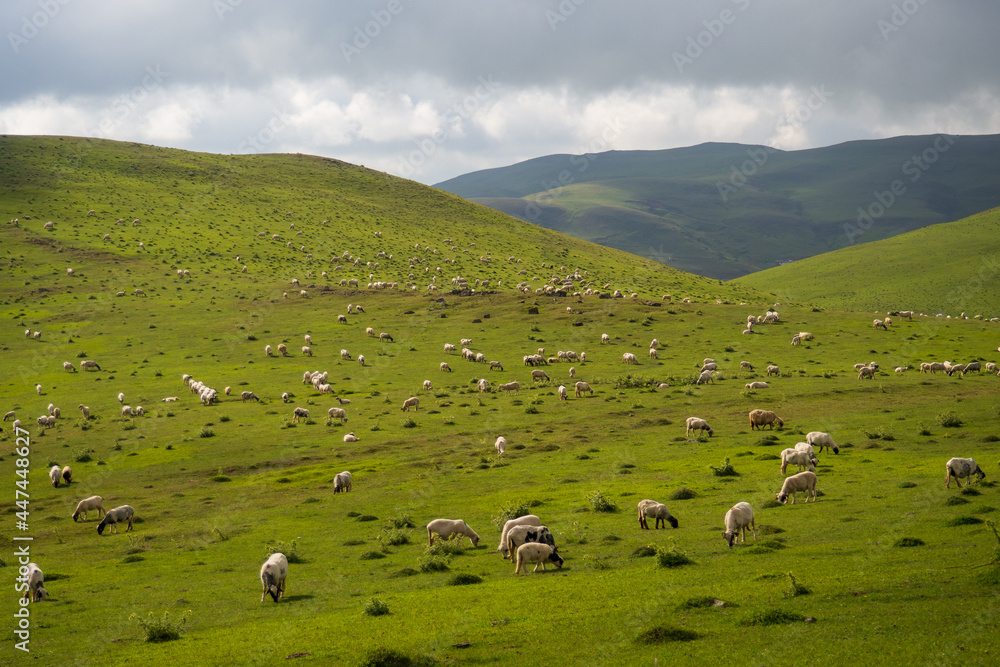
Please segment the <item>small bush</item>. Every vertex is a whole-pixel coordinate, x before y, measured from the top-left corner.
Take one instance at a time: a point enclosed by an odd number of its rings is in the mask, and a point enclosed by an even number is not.
[[[365,605],[363,611],[364,615],[371,616],[380,616],[389,614],[390,612],[388,605],[383,601],[373,596]]]
[[[908,481],[904,481],[899,484],[898,487],[902,489],[911,488],[913,488],[917,486],[917,484],[913,482]]]
[[[145,633],[147,642],[162,642],[180,639],[180,632],[184,629],[187,619],[191,612],[187,610],[179,621],[171,622],[169,618],[169,612],[164,612],[162,618],[158,619],[154,617],[150,611],[145,619],[136,614],[132,614],[128,619],[137,622]]]
[[[943,427],[956,428],[962,426],[962,420],[953,412],[944,413],[938,414],[936,418],[938,423]]]
[[[219,417],[219,421],[223,423],[227,423],[232,419],[227,415],[220,415]]]
[[[397,529],[389,529],[382,533],[377,539],[385,546],[399,546],[412,543],[409,534]]]
[[[656,552],[658,564],[662,567],[671,568],[679,567],[684,565],[693,564],[693,561],[686,554],[679,550],[676,546],[671,544],[670,546],[662,546],[658,547]]]
[[[709,466],[715,476],[723,477],[730,476],[739,476],[739,474],[731,465],[729,457],[726,457],[722,465],[720,466]]]
[[[734,605],[730,603],[726,603],[716,598],[709,596],[698,597],[690,598],[678,606],[679,610],[700,609],[718,606],[720,607],[724,606],[729,607]]]
[[[789,585],[785,592],[785,597],[794,597],[811,594],[811,590],[807,587],[796,580],[793,573],[789,572],[788,575],[789,581]]]
[[[203,438],[207,438],[214,437],[215,434],[213,430],[207,427],[203,427],[199,433],[199,437]]]
[[[969,525],[975,525],[982,524],[983,520],[976,517],[966,516],[960,516],[946,522],[945,526],[954,527]]]
[[[417,423],[413,419],[408,417],[401,424],[403,428],[413,428],[417,426]]]
[[[771,609],[749,615],[742,620],[740,624],[744,626],[766,626],[784,624],[800,621],[804,621],[805,617],[800,614],[775,609]]]
[[[655,626],[645,631],[638,636],[637,641],[644,644],[657,644],[682,641],[692,641],[701,637],[700,633],[690,630],[669,626]]]
[[[139,562],[145,560],[143,556],[136,554],[131,554],[126,556],[122,559],[122,563],[130,563]]]
[[[357,521],[362,522],[366,522],[377,521],[379,517],[372,515],[361,515],[357,517]]]
[[[686,500],[691,499],[697,497],[697,494],[693,491],[685,487],[681,487],[670,494],[668,498],[672,500]]]
[[[925,545],[924,541],[918,538],[907,537],[903,537],[896,541],[894,544],[895,547],[913,547]]]
[[[761,505],[761,509],[768,509],[782,506],[782,503],[774,499],[770,499],[765,501]]]
[[[426,573],[437,572],[441,572],[449,570],[449,559],[443,556],[425,555],[419,561],[418,566],[421,571]]]
[[[277,541],[273,543],[269,543],[264,546],[268,557],[276,553],[280,553],[284,554],[288,563],[293,564],[304,563],[302,556],[297,551],[297,540],[293,540],[290,544],[282,541]]]
[[[655,556],[657,554],[657,550],[656,546],[652,545],[647,545],[638,548],[632,552],[631,556],[636,558],[649,557]]]
[[[413,576],[419,574],[419,572],[412,568],[404,568],[388,576],[391,578],[399,578]]]
[[[394,528],[415,528],[415,525],[411,518],[408,514],[400,514],[399,516],[389,519],[390,525]]]
[[[379,551],[368,551],[363,553],[359,556],[359,560],[374,560],[387,558],[385,554]]]
[[[978,496],[982,493],[977,489],[976,489],[971,486],[967,485],[961,489],[960,493],[965,496]]]
[[[967,504],[970,502],[964,498],[957,496],[953,496],[948,498],[948,500],[944,503],[948,506],[953,506]]]
[[[464,573],[462,574],[457,574],[448,580],[447,584],[453,586],[477,584],[483,582],[482,578],[477,575]]]
[[[440,540],[425,548],[425,555],[440,556],[448,557],[462,554],[463,550],[460,544],[457,540]]]
[[[600,490],[595,490],[588,498],[590,504],[594,511],[611,513],[619,511],[617,505],[611,500],[604,496]]]
[[[428,658],[419,657],[414,659],[400,652],[381,647],[367,653],[364,658],[359,664],[360,667],[423,667],[436,664],[435,661]]]
[[[527,414],[538,414],[539,412],[537,408],[533,405],[529,405],[525,407],[524,412]]]

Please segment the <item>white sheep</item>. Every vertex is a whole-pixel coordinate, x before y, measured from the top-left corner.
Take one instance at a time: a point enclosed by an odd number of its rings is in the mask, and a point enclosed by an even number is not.
[[[128,417],[134,417],[134,411],[132,407],[124,404],[121,410],[121,415],[123,418]]]
[[[658,359],[658,353],[656,348],[650,348],[649,351],[649,358],[654,359]]]
[[[824,448],[824,447],[833,451],[834,454],[839,454],[839,448],[830,435],[830,434],[823,432],[810,432],[806,434],[806,442],[811,445],[817,448],[821,454]]]
[[[534,543],[526,543],[518,547],[516,554],[516,565],[515,574],[520,573],[522,568],[526,569],[531,563],[536,563],[533,572],[537,572],[539,565],[545,570],[546,563],[554,563],[560,569],[565,561],[558,554],[556,548],[546,544]]]
[[[304,418],[308,419],[310,415],[309,410],[305,408],[299,407],[293,408],[293,414],[292,423],[299,423],[300,418]]]
[[[79,502],[72,516],[74,522],[77,522],[81,513],[84,515],[86,521],[88,512],[93,510],[97,510],[99,520],[106,512],[103,507],[103,498],[97,494],[84,499]]]
[[[713,370],[705,370],[700,372],[700,374],[695,383],[698,385],[709,383],[714,384]]]
[[[433,546],[433,540],[435,535],[446,540],[456,536],[460,545],[463,537],[468,537],[475,548],[478,545],[479,535],[467,525],[464,520],[455,520],[439,518],[428,523],[426,527],[429,539],[429,544]]]
[[[65,361],[63,363],[63,367],[65,371],[67,371],[76,372],[76,368],[71,362]]]
[[[713,429],[709,426],[706,420],[696,417],[689,417],[686,421],[686,436],[690,435],[691,431],[696,430],[703,432],[707,430],[710,437],[714,434]]]
[[[758,389],[769,388],[769,384],[767,382],[759,381],[748,383],[744,387],[749,390],[752,389]]]
[[[264,602],[266,596],[270,594],[272,598],[276,603],[284,596],[288,565],[288,561],[284,554],[278,552],[271,555],[263,564],[260,571],[260,576],[263,586],[263,590],[261,602]]]
[[[363,354],[359,354],[358,358],[357,359],[358,363],[362,366],[365,366],[365,357]]]
[[[790,495],[793,504],[795,504],[796,498],[796,493],[800,491],[805,491],[807,503],[811,492],[814,503],[816,500],[816,485],[817,477],[812,471],[804,471],[788,477],[785,480],[780,491],[775,496],[778,501],[786,505]]]
[[[347,492],[352,491],[352,474],[348,471],[344,471],[337,474],[334,479],[334,493]]]
[[[638,363],[636,356],[633,353],[627,352],[622,354],[622,363],[629,365],[637,365]]]
[[[601,342],[602,344],[609,343],[610,341],[610,336],[606,333],[602,333],[601,338]]]
[[[725,529],[723,536],[731,549],[735,541],[741,541],[745,544],[745,533],[748,526],[751,528],[755,542],[757,539],[752,508],[748,502],[739,502],[727,511],[724,521]],[[742,530],[742,540],[736,539]]]
[[[90,408],[80,403],[79,408],[81,410],[84,421],[89,420],[90,416]]]
[[[953,476],[959,488],[962,488],[959,479],[963,477],[968,478],[971,485],[971,476],[976,474],[977,480],[981,480],[985,478],[985,474],[980,468],[974,459],[968,458],[959,458],[955,457],[948,460],[946,464],[946,488],[950,488],[950,481]]]
[[[430,380],[424,380],[423,383],[423,389],[428,391],[432,390],[432,384]]]
[[[485,393],[489,392],[490,386],[489,381],[483,378],[477,382],[478,389],[480,393]]]
[[[564,385],[560,385],[557,389],[558,397],[559,395],[560,400],[568,400],[566,387]]]
[[[287,347],[284,343],[280,343],[277,348],[278,353],[283,357],[287,357]]]
[[[753,371],[754,369],[752,365],[749,361],[740,361],[740,366],[741,370],[744,370]]]
[[[410,397],[403,402],[401,410],[406,412],[412,407],[414,411],[418,411],[419,403],[419,397]]]
[[[518,547],[526,543],[540,543],[555,547],[554,537],[549,529],[544,525],[523,524],[513,526],[508,530],[506,535],[507,555],[513,563]]]
[[[48,594],[47,589],[43,587],[44,575],[42,571],[36,563],[31,562],[26,565],[24,575],[26,579],[27,586],[22,597],[24,599],[30,599],[31,602],[39,602],[45,600]]]
[[[772,431],[776,422],[779,427],[784,426],[784,421],[773,412],[760,409],[755,409],[749,413],[749,417],[751,430],[758,429],[762,430],[766,424]]]
[[[439,366],[440,370],[443,371],[451,372],[452,370],[447,362],[441,362]]]
[[[497,361],[489,361],[489,370],[492,371],[496,369],[500,371],[504,370],[501,362]]]
[[[57,488],[59,487],[59,483],[61,479],[62,471],[61,467],[58,465],[54,465],[49,471],[49,475],[52,485]]]
[[[331,421],[335,419],[340,419],[342,424],[347,422],[347,418],[346,411],[342,408],[335,407],[331,407],[328,411],[328,416]]]
[[[444,352],[452,352],[456,351],[456,346],[452,344],[448,343],[444,343]],[[372,329],[368,329],[373,333],[370,335],[374,335],[374,331]]]
[[[504,455],[507,442],[503,436],[499,436],[495,442],[495,449],[499,455]]]
[[[102,534],[108,525],[112,526],[116,535],[118,532],[117,523],[127,522],[126,532],[132,530],[133,526],[134,509],[128,505],[123,505],[106,512],[105,516],[97,528],[98,534]]]
[[[533,381],[538,380],[548,381],[550,379],[546,372],[540,369],[536,369],[531,371],[531,376]]]
[[[508,555],[508,550],[507,537],[510,530],[517,526],[541,526],[542,522],[537,515],[529,514],[506,521],[503,527],[500,542],[498,546],[497,551],[501,553],[505,559]]]
[[[16,415],[16,411],[12,410],[6,413],[3,418],[3,421],[6,421],[14,419]]]
[[[312,352],[310,347],[308,346],[303,346],[302,349],[302,354],[305,356],[312,356]]]
[[[71,467],[67,465],[62,468],[61,473],[61,477],[63,481],[66,485],[70,485],[72,481],[72,471]]]
[[[360,439],[352,432],[348,432],[350,433],[345,434],[343,438],[343,442],[358,442]]]
[[[812,472],[815,472],[815,468],[818,461],[812,456],[809,453],[796,448],[789,448],[781,451],[781,465],[780,470],[782,475],[786,474],[788,464],[796,465],[800,471],[807,469]]]
[[[776,365],[768,365],[766,369],[766,375],[769,376],[773,375],[780,376],[780,367]]]
[[[145,412],[143,406],[137,406],[135,409],[135,414],[140,417],[144,416]]]
[[[643,499],[638,504],[638,518],[639,524],[642,529],[648,529],[647,518],[654,518],[654,529],[658,529],[662,521],[664,529],[668,522],[674,528],[678,528],[678,523],[677,518],[673,517],[666,506],[654,500],[648,499]]]
[[[579,381],[575,383],[575,398],[581,398],[585,392],[589,392],[590,396],[594,394],[594,391],[588,383],[584,381]]]

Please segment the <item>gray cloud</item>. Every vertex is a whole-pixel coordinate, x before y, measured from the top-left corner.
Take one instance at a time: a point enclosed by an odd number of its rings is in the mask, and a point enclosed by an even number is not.
[[[0,5],[0,72],[0,131],[11,133],[84,133],[216,152],[297,151],[335,156],[429,182],[551,152],[573,152],[603,143],[609,148],[654,149],[712,141],[771,143],[792,149],[898,133],[1000,133],[1000,85],[994,72],[1000,49],[991,32],[1000,22],[1000,4],[987,0],[923,0],[808,2],[801,0],[719,0],[681,3],[658,0],[531,0],[451,2],[436,0],[379,0],[341,3],[307,0],[279,3],[262,0],[176,0],[168,3],[119,0],[13,0]],[[619,117],[625,123],[611,140],[602,139],[602,128]],[[817,88],[829,93],[816,105]]]

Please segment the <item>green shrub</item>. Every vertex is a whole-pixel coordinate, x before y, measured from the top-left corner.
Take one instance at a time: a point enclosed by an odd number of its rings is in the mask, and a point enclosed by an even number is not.
[[[669,626],[655,626],[645,631],[638,636],[637,641],[643,644],[657,644],[682,641],[692,641],[701,637],[700,633],[690,630]]]
[[[215,434],[213,430],[207,427],[203,427],[199,433],[199,437],[203,438],[207,438],[214,437]]]
[[[365,605],[363,611],[364,615],[371,616],[379,616],[386,615],[390,613],[388,605],[383,601],[373,596]]]
[[[976,517],[966,516],[960,516],[947,521],[945,525],[951,527],[955,527],[967,525],[975,525],[982,524],[983,520]]]
[[[399,546],[412,543],[409,534],[397,529],[389,529],[379,535],[378,539],[384,546]]]
[[[411,518],[408,514],[401,514],[396,517],[389,519],[391,527],[399,529],[400,528],[415,528],[415,525]]]
[[[368,551],[363,553],[359,556],[359,560],[374,560],[387,558],[385,554],[379,551]]]
[[[723,477],[730,476],[739,476],[739,474],[731,465],[729,457],[726,457],[722,465],[720,466],[709,466],[715,476]]]
[[[482,578],[477,575],[466,573],[454,575],[451,579],[448,580],[447,584],[455,586],[460,585],[464,585],[477,584],[483,582]]]
[[[457,540],[440,540],[425,548],[425,555],[449,557],[462,554],[463,550],[460,544]]]
[[[947,427],[956,428],[962,426],[962,420],[953,412],[946,413],[937,414],[937,422],[943,427]]]
[[[265,550],[268,557],[276,553],[280,553],[284,554],[288,563],[293,564],[304,563],[302,556],[297,551],[297,540],[293,540],[290,544],[282,541],[277,541],[273,543],[269,543],[265,545]]]
[[[425,555],[418,561],[418,566],[421,571],[426,573],[447,571],[449,568],[449,560],[446,556]]]
[[[678,549],[674,544],[667,546],[659,546],[656,551],[657,559],[658,564],[662,567],[673,568],[695,563],[687,555]]]
[[[925,545],[924,541],[918,538],[907,537],[903,537],[896,541],[894,544],[895,547],[913,547]]]
[[[789,572],[788,575],[789,581],[789,585],[785,592],[785,597],[794,597],[811,594],[811,590],[807,587],[796,580],[793,573]]]
[[[129,617],[129,621],[135,621],[145,633],[147,642],[162,642],[180,639],[180,632],[184,629],[187,619],[191,612],[187,610],[179,621],[173,622],[169,620],[169,612],[164,612],[162,618],[158,619],[154,617],[152,612],[148,613],[145,619],[134,613]]]
[[[427,667],[436,664],[432,659],[422,657],[412,658],[405,654],[384,647],[380,647],[372,651],[368,652],[359,664],[359,667]]]
[[[645,557],[651,557],[657,555],[657,550],[656,546],[652,545],[647,545],[638,548],[631,553],[632,557],[640,558]]]
[[[953,496],[948,498],[948,500],[944,503],[948,506],[953,506],[967,504],[971,501],[966,500],[966,499],[959,496]]]
[[[804,621],[805,617],[800,614],[775,609],[771,609],[749,615],[739,623],[744,626],[766,626],[783,624],[787,624],[798,621]]]
[[[413,428],[417,426],[417,423],[411,418],[407,417],[402,423],[402,428]]]
[[[670,494],[668,498],[672,500],[686,500],[691,499],[697,497],[697,493],[685,487],[681,487]]]
[[[913,482],[908,481],[904,481],[899,484],[898,487],[902,489],[913,488],[917,486],[917,484]]]
[[[593,491],[588,498],[590,504],[594,511],[611,513],[619,511],[617,505],[611,500],[603,495],[600,490]]]

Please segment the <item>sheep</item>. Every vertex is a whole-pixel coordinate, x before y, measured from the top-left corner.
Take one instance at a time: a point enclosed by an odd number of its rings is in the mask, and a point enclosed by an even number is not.
[[[460,339],[460,345],[464,347],[471,347],[472,343],[472,339],[465,338],[461,338],[463,339]]]
[[[889,329],[886,324],[883,320],[879,319],[874,319],[872,325],[876,330],[880,328],[886,331]]]
[[[80,403],[79,408],[81,410],[84,421],[89,420],[90,416],[90,408]]]
[[[635,354],[628,352],[622,354],[622,363],[629,365],[634,364],[638,364],[637,358],[636,358]]]
[[[127,522],[126,532],[131,531],[133,526],[134,509],[128,505],[123,505],[106,512],[105,516],[97,528],[98,535],[102,534],[107,526],[112,526],[116,535],[118,533],[117,524],[123,522]]]
[[[658,353],[656,349],[654,348],[650,348],[649,351],[649,358],[654,359],[658,359]]]
[[[677,519],[673,517],[666,506],[654,500],[648,499],[643,499],[638,504],[638,519],[640,527],[648,530],[647,518],[651,517],[655,519],[654,524],[654,529],[658,529],[662,521],[664,529],[668,521],[673,528],[678,528],[678,523]]]
[[[285,344],[283,343],[279,343],[277,347],[277,351],[282,357],[286,357],[287,355],[287,348]]]
[[[533,572],[537,572],[539,565],[545,570],[545,566],[548,561],[554,564],[560,569],[565,561],[558,554],[556,548],[545,544],[527,543],[518,547],[516,555],[516,565],[515,574],[521,573],[522,566],[525,570],[530,563],[536,563]]]
[[[66,485],[70,485],[72,480],[72,472],[71,467],[67,465],[62,468],[61,472],[61,476],[63,481]]]
[[[501,362],[497,361],[489,361],[489,371],[494,371],[492,370],[497,369],[502,372],[504,370]]]
[[[971,484],[971,478],[973,474],[977,476],[977,480],[981,480],[985,478],[985,474],[980,468],[974,459],[968,458],[956,458],[952,457],[946,464],[946,488],[950,488],[950,481],[953,476],[959,488],[961,488],[959,478],[964,477],[970,479],[967,484]]]
[[[432,389],[432,384],[430,380],[424,380],[423,383],[423,389],[427,391],[433,390]]]
[[[40,340],[42,333],[41,331],[35,331],[33,334],[33,339],[37,341],[38,340]]]
[[[337,474],[334,479],[334,493],[349,492],[352,490],[352,474],[348,471],[344,471]]]
[[[501,456],[505,454],[505,450],[507,442],[503,436],[499,436],[495,442],[494,446],[497,452]]]
[[[6,413],[3,418],[3,421],[6,421],[11,420],[15,418],[16,414],[14,410],[11,410]]]
[[[602,344],[609,343],[610,341],[610,336],[606,333],[602,333],[601,338],[601,342]]]
[[[584,381],[579,381],[575,383],[575,398],[581,398],[585,392],[589,392],[591,396],[594,394],[594,391],[588,383]]]
[[[439,366],[440,370],[443,371],[451,372],[452,370],[447,362],[441,362]]]
[[[960,371],[963,376],[968,372],[975,371],[981,374],[982,368],[981,363],[977,361],[973,361],[965,365],[965,369]]]
[[[548,381],[550,378],[544,370],[539,369],[531,370],[531,376],[533,381],[538,380]]]
[[[473,547],[477,546],[480,538],[478,534],[466,524],[464,520],[455,520],[440,518],[431,521],[426,526],[429,539],[429,545],[433,545],[433,540],[435,535],[446,540],[456,536],[460,545],[463,537],[469,537]]]
[[[401,410],[406,412],[412,407],[414,411],[418,411],[419,401],[419,397],[410,397],[403,402]]]
[[[145,297],[146,295],[144,291],[140,288],[136,288],[134,291],[134,295],[137,296],[141,296]]]
[[[517,526],[542,526],[540,518],[534,514],[529,514],[506,521],[503,527],[500,542],[498,546],[497,551],[501,553],[504,558],[508,558],[508,548],[507,537],[510,530]]]
[[[124,404],[121,410],[121,415],[123,418],[128,417],[134,417],[135,413],[132,407]]]
[[[554,538],[548,528],[543,525],[518,525],[512,527],[508,530],[506,535],[507,545],[507,556],[513,562],[517,549],[522,545],[528,543],[536,543],[545,544],[555,548]]]
[[[696,384],[699,385],[707,383],[711,383],[714,384],[713,371],[709,370],[705,370],[700,372],[700,376],[696,379]]]
[[[36,394],[41,395],[42,393],[42,385],[40,384],[36,384],[35,388],[36,392]]]
[[[64,361],[63,363],[63,367],[65,371],[77,372],[76,371],[77,369],[73,365],[72,363],[68,361]]]
[[[718,370],[718,365],[714,360],[712,361],[705,361],[699,372],[700,373],[707,371],[714,371]]]
[[[42,571],[36,563],[31,562],[26,565],[24,575],[27,586],[22,597],[24,599],[30,599],[31,602],[37,602],[44,601],[48,594],[47,589],[43,587],[44,575]]]
[[[365,366],[365,357],[363,354],[358,356],[357,360],[358,362],[362,367]]]
[[[303,346],[302,349],[302,354],[305,356],[312,356],[312,352],[310,347],[308,346]]]
[[[342,408],[335,407],[331,407],[328,411],[328,416],[331,421],[338,418],[340,419],[342,424],[347,422],[347,418],[346,411]]]
[[[57,409],[54,404],[50,403],[47,408],[48,415],[51,416],[53,415],[55,410]]]
[[[557,389],[558,397],[559,395],[560,400],[568,400],[567,395],[567,390],[564,385],[560,385]]]
[[[78,522],[81,512],[84,516],[85,521],[90,510],[98,510],[98,518],[101,518],[106,512],[103,507],[103,497],[96,495],[84,499],[79,502],[72,516],[74,522]]]
[[[390,334],[382,331],[379,335],[380,342],[394,342],[393,338]]]
[[[650,348],[652,349],[656,349],[659,347],[659,343],[658,339],[654,338],[650,343]]]
[[[768,365],[766,369],[766,375],[769,376],[773,375],[780,376],[780,370],[779,366],[775,365]]]
[[[769,388],[769,384],[767,382],[759,381],[749,383],[745,384],[745,388],[749,390],[754,389],[758,389]]]
[[[348,405],[352,402],[348,399],[345,399],[338,396],[339,397],[336,397],[338,401],[341,405]]]
[[[136,416],[140,417],[144,416],[145,412],[143,407],[142,406],[138,406],[135,408],[135,412]]]
[[[894,370],[895,373],[902,373],[907,371],[911,368],[908,366],[902,366],[898,367],[895,367]]]
[[[357,442],[361,440],[352,432],[348,432],[350,433],[345,434],[343,438],[343,442]]]
[[[751,527],[755,542],[757,540],[752,507],[746,501],[738,503],[728,510],[724,518],[725,530],[722,535],[727,542],[730,549],[736,541],[742,541],[745,545],[745,537],[746,527]],[[742,530],[742,540],[736,539]]]
[[[504,391],[506,396],[509,396],[511,391],[513,391],[515,395],[519,395],[519,382],[515,381],[506,383],[498,384],[497,389]]]
[[[810,445],[817,447],[821,454],[825,446],[829,451],[831,448],[834,454],[839,454],[839,448],[828,433],[822,432],[810,432],[806,434],[806,442]]]
[[[575,378],[575,367],[570,367],[568,373],[570,378]]]
[[[241,402],[246,402],[249,400],[253,400],[258,402],[261,400],[251,391],[242,391],[241,394]]]
[[[781,465],[780,470],[782,475],[786,474],[788,464],[793,464],[797,466],[800,471],[807,469],[812,472],[815,472],[815,467],[818,461],[807,452],[794,448],[789,448],[781,451]]]
[[[794,334],[791,340],[791,346],[795,346],[799,345],[801,340],[802,340],[800,335],[798,334]]]
[[[985,372],[995,373],[998,371],[998,367],[996,363],[992,362],[987,362],[985,365]]]
[[[58,488],[62,473],[62,468],[57,464],[50,468],[49,475],[53,487]]]
[[[288,566],[288,561],[284,554],[278,552],[271,555],[263,564],[260,571],[260,576],[263,586],[263,590],[261,601],[263,603],[267,595],[271,596],[276,604],[284,595]]]
[[[293,411],[292,423],[299,423],[300,418],[304,418],[309,419],[310,414],[308,409],[300,407],[295,407]]]
[[[814,472],[808,471],[804,471],[790,476],[785,479],[781,489],[775,496],[778,501],[786,505],[790,495],[794,505],[797,491],[805,491],[806,495],[806,502],[808,502],[809,495],[812,494],[813,502],[816,502],[816,484],[817,478]]]
[[[714,435],[714,431],[708,424],[706,420],[696,417],[689,417],[686,421],[686,436],[690,435],[691,431],[696,430],[703,432],[708,431],[709,436]]]
[[[780,428],[784,425],[783,420],[778,417],[774,412],[759,409],[755,409],[749,413],[749,417],[751,430],[758,429],[762,430],[764,425],[768,425],[772,431],[776,421]]]
[[[452,352],[456,351],[456,346],[452,344],[448,343],[444,343],[444,352]],[[374,335],[374,333],[371,334]]]
[[[490,384],[485,378],[481,378],[477,383],[478,388],[480,393],[487,393],[490,388]]]
[[[265,348],[265,357],[271,357],[272,355],[272,349],[270,345],[266,345]]]
[[[873,379],[875,375],[875,369],[867,366],[863,366],[859,371],[858,378],[860,380],[865,378],[869,379]]]

